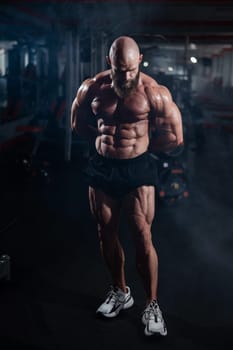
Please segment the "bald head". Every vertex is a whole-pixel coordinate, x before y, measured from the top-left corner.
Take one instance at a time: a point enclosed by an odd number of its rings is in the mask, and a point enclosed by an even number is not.
[[[120,62],[126,64],[130,62],[131,63],[135,63],[140,61],[140,53],[139,48],[136,42],[130,37],[124,36],[122,36],[118,38],[112,43],[109,53],[109,58],[111,63],[116,63]]]
[[[139,65],[142,60],[142,56],[140,53],[139,48],[136,42],[132,38],[125,36],[121,36],[114,41],[111,46],[109,53],[109,57],[107,57],[107,61],[111,66],[111,72],[112,84],[114,89],[116,93],[119,97],[124,97],[133,93],[136,89],[139,83],[140,74],[139,69]]]

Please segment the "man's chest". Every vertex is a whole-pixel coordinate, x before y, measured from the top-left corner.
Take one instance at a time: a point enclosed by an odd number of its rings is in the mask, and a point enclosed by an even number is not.
[[[98,94],[93,98],[91,105],[92,111],[97,118],[101,118],[107,121],[108,120],[110,121],[116,119],[123,122],[135,122],[147,118],[150,111],[150,106],[148,100],[145,95],[141,92],[135,92],[131,95],[125,98],[118,98],[114,92],[110,91],[106,91]]]

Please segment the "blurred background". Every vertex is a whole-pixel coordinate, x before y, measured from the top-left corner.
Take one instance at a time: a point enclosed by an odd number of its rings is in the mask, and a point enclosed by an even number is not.
[[[0,301],[2,310],[0,314],[0,339],[5,349],[22,345],[27,349],[72,349],[82,345],[81,349],[125,348],[133,344],[135,348],[154,347],[154,342],[146,342],[142,335],[138,315],[143,304],[143,294],[134,269],[134,252],[124,224],[122,222],[122,239],[129,257],[126,268],[138,302],[129,319],[125,316],[116,323],[107,324],[95,319],[94,312],[107,287],[107,273],[101,263],[95,226],[90,217],[87,196],[87,188],[81,170],[90,153],[89,145],[70,132],[70,107],[82,80],[108,68],[105,57],[113,40],[120,35],[128,35],[136,40],[144,57],[141,70],[169,89],[182,114],[185,144],[185,149],[182,155],[174,159],[153,153],[159,164],[160,180],[157,191],[158,208],[153,230],[153,237],[160,259],[160,300],[171,331],[164,343],[156,343],[160,349],[219,349],[226,340],[232,343],[231,336],[233,321],[232,313],[233,271],[232,205],[233,97],[233,3],[229,0],[185,0],[131,0],[125,1],[115,0],[51,0],[25,1],[0,0],[0,179],[1,200],[0,225]],[[94,329],[90,340],[87,324]]]
[[[137,41],[144,56],[141,70],[150,75],[169,88],[175,100],[181,109],[188,109],[187,113],[196,114],[192,121],[197,123],[200,118],[201,110],[205,114],[211,107],[214,112],[205,117],[205,122],[225,122],[226,133],[231,133],[230,115],[233,79],[232,66],[232,1],[196,1],[127,1],[1,1],[0,14],[1,18],[0,49],[0,77],[1,91],[0,96],[1,120],[1,148],[9,147],[4,143],[22,135],[22,129],[16,127],[27,124],[32,118],[45,126],[46,122],[53,125],[52,130],[64,145],[63,157],[70,160],[71,137],[67,120],[71,102],[81,81],[107,68],[105,57],[112,41],[119,35],[130,35]],[[225,115],[219,115],[219,108]],[[189,118],[184,116],[184,123]],[[200,108],[194,112],[193,107]]]

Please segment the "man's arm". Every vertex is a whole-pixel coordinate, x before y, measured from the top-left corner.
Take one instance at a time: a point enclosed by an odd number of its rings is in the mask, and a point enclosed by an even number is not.
[[[92,79],[86,79],[82,84],[78,90],[75,98],[73,101],[71,108],[71,129],[75,131],[80,137],[86,139],[86,140],[95,139],[98,134],[97,129],[90,124],[90,119],[93,114],[91,110],[91,90],[95,81]]]
[[[150,146],[150,150],[156,153],[163,152],[174,156],[180,154],[183,148],[183,132],[181,114],[177,106],[172,99],[171,95],[169,91],[166,87],[157,85],[150,93],[152,95],[154,89],[154,95],[149,97],[151,101],[152,107],[152,118],[151,122],[152,136]]]

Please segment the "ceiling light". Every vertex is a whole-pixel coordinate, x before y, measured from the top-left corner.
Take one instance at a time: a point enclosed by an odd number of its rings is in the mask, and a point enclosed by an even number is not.
[[[145,61],[144,60],[143,65],[144,67],[148,67],[149,66],[149,62]]]
[[[197,58],[193,56],[191,58],[190,56],[190,61],[195,64],[196,62],[197,64]]]
[[[197,48],[196,44],[192,43],[190,43],[190,49],[192,50],[196,50]]]

